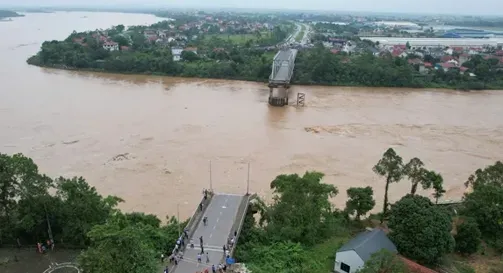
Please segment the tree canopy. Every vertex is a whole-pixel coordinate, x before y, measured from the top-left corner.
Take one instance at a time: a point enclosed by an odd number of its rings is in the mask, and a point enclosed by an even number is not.
[[[357,220],[359,220],[361,216],[367,213],[372,210],[375,205],[375,201],[373,198],[373,190],[370,186],[363,188],[350,188],[347,190],[348,200],[346,203],[346,210],[350,215],[354,214]]]
[[[483,169],[476,170],[475,174],[471,175],[466,183],[466,185],[473,188],[473,192],[465,194],[464,203],[464,214],[475,219],[479,227],[483,237],[491,239],[499,239],[503,238],[503,169],[503,164],[499,161],[494,164]]]
[[[383,155],[383,157],[379,161],[373,168],[373,171],[377,174],[386,178],[385,187],[385,193],[384,197],[383,210],[381,216],[381,223],[383,223],[385,217],[387,217],[388,208],[389,204],[388,199],[389,184],[397,182],[401,180],[404,174],[403,170],[404,166],[403,165],[402,158],[390,147]]]
[[[330,232],[329,227],[328,217],[332,212],[332,207],[329,201],[329,197],[334,197],[338,192],[337,188],[332,185],[321,183],[324,174],[317,172],[307,172],[302,176],[295,174],[277,176],[271,183],[271,187],[274,191],[273,204],[268,210],[267,217],[267,230],[277,240],[290,240],[294,242],[299,242],[307,244],[312,244],[323,238]]]
[[[462,223],[457,226],[457,232],[454,237],[455,241],[455,250],[460,253],[465,254],[472,254],[478,251],[481,241],[481,233],[476,222],[473,219],[469,218],[463,221]]]
[[[443,209],[434,205],[428,198],[409,194],[396,203],[392,205],[389,218],[390,238],[395,244],[399,252],[403,255],[424,264],[435,264],[443,255],[452,252],[454,245],[454,240],[450,233],[452,227],[450,215]]]

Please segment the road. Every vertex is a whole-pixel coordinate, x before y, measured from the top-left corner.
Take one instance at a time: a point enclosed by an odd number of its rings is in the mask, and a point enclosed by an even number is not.
[[[226,244],[237,215],[238,210],[244,196],[239,195],[215,194],[205,212],[208,219],[208,224],[206,227],[201,220],[192,237],[194,244],[194,249],[186,248],[184,256],[175,270],[176,273],[194,273],[203,271],[205,268],[209,268],[210,273],[212,264],[218,264],[223,256],[223,245]],[[204,251],[209,253],[210,263],[206,264],[206,258],[204,254],[202,263],[198,265],[197,258],[197,254],[201,251],[199,239],[201,235],[203,238]]]

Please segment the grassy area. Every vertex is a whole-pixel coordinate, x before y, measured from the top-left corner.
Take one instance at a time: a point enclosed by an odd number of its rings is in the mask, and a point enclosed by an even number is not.
[[[247,41],[252,40],[256,40],[258,39],[256,34],[209,34],[211,35],[206,35],[205,38],[207,40],[211,39],[212,37],[216,37],[224,40],[228,40],[234,43],[239,44],[245,44]],[[261,37],[267,37],[269,34],[269,32],[261,32]]]
[[[299,42],[301,41],[304,35],[305,29],[305,25],[301,25],[301,29],[297,36],[295,38],[296,41]]]
[[[496,273],[503,272],[503,262],[500,256],[493,253],[489,253],[490,251],[485,255],[479,254],[475,254],[468,257],[464,257],[456,254],[450,254],[445,257],[440,268],[446,272],[453,273],[469,273],[473,272],[480,273]]]
[[[340,247],[351,239],[351,237],[348,233],[344,235],[335,236],[309,249],[308,248],[309,255],[309,259],[315,262],[317,266],[312,269],[311,273],[323,273],[332,272],[334,267],[335,253]]]

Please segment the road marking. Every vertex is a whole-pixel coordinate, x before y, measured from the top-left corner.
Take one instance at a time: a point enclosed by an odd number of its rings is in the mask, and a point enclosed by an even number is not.
[[[217,224],[219,222],[219,218],[217,218],[216,220]]]
[[[213,228],[213,231],[216,227],[216,224]]]
[[[212,232],[209,237],[210,238],[212,238]]]
[[[223,209],[228,208],[226,206],[222,206]]]
[[[222,215],[222,211],[220,211],[220,215]]]

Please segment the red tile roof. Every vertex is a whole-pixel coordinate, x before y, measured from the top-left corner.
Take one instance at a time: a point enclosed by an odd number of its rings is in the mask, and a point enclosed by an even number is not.
[[[419,264],[402,256],[399,257],[404,261],[405,264],[409,269],[411,273],[439,273],[435,271]]]
[[[461,72],[464,72],[468,70],[468,68],[467,67],[461,66],[460,69]]]
[[[410,64],[419,64],[423,63],[420,59],[414,58],[416,59],[409,59],[408,62]]]
[[[122,46],[120,47],[121,51],[125,51],[129,50],[129,47],[127,46]]]
[[[334,49],[333,50],[332,48],[331,53],[336,54],[340,52],[340,50]]]
[[[442,62],[446,62],[451,60],[455,60],[456,59],[452,56],[446,55],[448,56],[442,56],[441,59]]]
[[[392,53],[390,54],[395,57],[396,57],[400,56],[403,52],[403,50],[399,49],[394,49]]]
[[[456,65],[452,63],[446,62],[442,63],[441,62],[441,66],[444,68],[451,68],[456,67]]]
[[[431,69],[432,65],[432,64],[428,62],[425,62],[424,65],[426,67],[430,67]]]
[[[498,50],[498,52],[497,50],[495,54],[498,56],[503,56],[503,50]]]
[[[399,49],[406,50],[407,48],[405,44],[401,44],[397,45],[394,45],[395,50],[396,49]]]
[[[103,44],[105,45],[110,45],[111,46],[118,45],[118,43],[112,41],[108,41]]]
[[[197,51],[197,47],[188,47],[183,50],[185,51]]]
[[[463,50],[463,48],[461,47],[452,47],[453,51],[458,52],[462,52]]]

